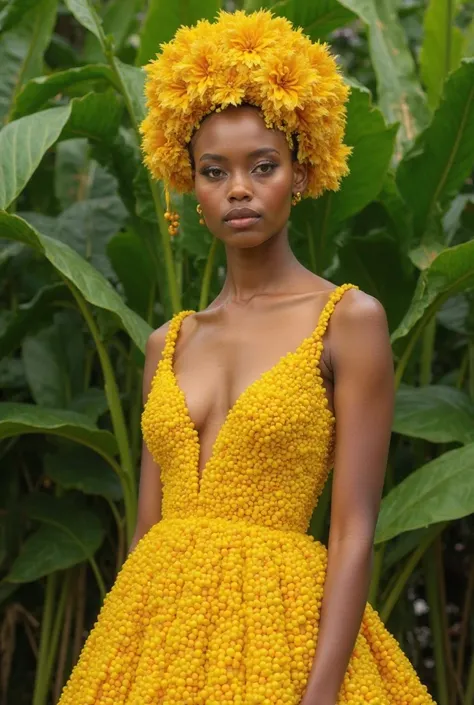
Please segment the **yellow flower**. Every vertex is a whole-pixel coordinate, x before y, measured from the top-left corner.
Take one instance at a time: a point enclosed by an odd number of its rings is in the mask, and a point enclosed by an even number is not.
[[[275,17],[267,9],[251,13],[221,11],[214,23],[202,19],[194,27],[180,27],[172,41],[161,45],[161,53],[145,67],[147,78],[145,87],[148,114],[141,127],[144,160],[154,177],[165,180],[168,186],[180,192],[192,192],[193,180],[186,146],[205,116],[228,106],[249,103],[259,108],[267,126],[281,130],[291,147],[296,136],[298,144],[298,159],[308,166],[309,185],[303,196],[317,196],[327,188],[336,190],[347,171],[347,158],[351,151],[343,144],[346,113],[345,106],[349,91],[340,74],[334,58],[325,44],[314,43],[284,17]]]
[[[277,39],[277,32],[270,15],[264,11],[258,11],[248,15],[242,11],[238,11],[232,14],[221,11],[219,18],[223,33],[223,40],[228,48],[235,64],[242,63],[249,68],[260,65],[266,50],[275,46]]]
[[[283,55],[276,51],[271,53],[266,60],[264,65],[256,72],[254,80],[259,86],[265,101],[272,104],[273,110],[278,111],[282,109],[292,110],[303,105],[311,95],[311,84],[315,77],[314,72],[303,64],[297,54]]]
[[[222,66],[225,56],[219,49],[217,43],[211,39],[204,38],[201,40],[197,40],[189,49],[188,53],[182,57],[177,66],[177,70],[186,82],[190,101],[198,100],[202,101],[206,92],[213,89],[219,76],[222,76]]]

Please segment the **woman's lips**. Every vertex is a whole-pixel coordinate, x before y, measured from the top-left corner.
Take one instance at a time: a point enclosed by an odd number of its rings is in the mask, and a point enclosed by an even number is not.
[[[235,218],[225,221],[229,226],[235,229],[246,229],[256,224],[260,220],[260,216],[253,217],[247,217]]]

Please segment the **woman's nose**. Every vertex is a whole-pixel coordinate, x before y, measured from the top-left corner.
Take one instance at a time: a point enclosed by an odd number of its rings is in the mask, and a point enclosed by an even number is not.
[[[244,176],[240,175],[236,175],[231,179],[230,183],[227,197],[229,201],[236,200],[251,200],[253,196],[249,177]]]

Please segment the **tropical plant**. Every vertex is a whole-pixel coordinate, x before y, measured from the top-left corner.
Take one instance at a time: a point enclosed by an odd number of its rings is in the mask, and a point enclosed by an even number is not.
[[[224,262],[222,247],[199,225],[193,197],[172,195],[182,220],[178,237],[168,236],[162,185],[151,180],[142,165],[137,127],[144,114],[142,66],[181,24],[215,16],[221,1],[99,0],[0,0],[0,270],[1,274],[0,529],[0,694],[1,702],[41,704],[55,702],[105,595],[124,559],[136,520],[137,480],[141,448],[140,425],[143,355],[148,334],[180,308],[204,308],[221,287]],[[348,109],[347,143],[353,147],[349,174],[339,192],[297,205],[290,224],[293,250],[309,269],[336,282],[352,281],[384,303],[392,335],[397,385],[397,402],[385,491],[376,536],[375,568],[370,597],[442,705],[474,704],[473,536],[474,486],[474,186],[474,42],[473,3],[453,0],[320,0],[245,0],[244,9],[269,8],[293,21],[315,40],[329,40],[339,55],[352,89]],[[326,538],[330,484],[310,525],[315,537]]]

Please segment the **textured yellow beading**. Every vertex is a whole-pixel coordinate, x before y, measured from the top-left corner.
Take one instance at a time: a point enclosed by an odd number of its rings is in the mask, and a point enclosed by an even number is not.
[[[205,116],[230,106],[249,103],[259,108],[268,128],[279,129],[284,133],[291,148],[297,147],[297,159],[308,166],[308,185],[303,195],[317,197],[326,189],[337,190],[341,180],[348,172],[347,161],[351,149],[343,143],[349,87],[343,80],[327,44],[312,41],[284,17],[274,17],[267,9],[247,14],[242,11],[231,13],[220,11],[217,22],[202,20],[192,27],[180,27],[172,41],[161,45],[162,52],[144,68],[148,76],[146,82],[147,114],[140,127],[143,138],[144,161],[155,178],[164,180],[165,184],[179,192],[192,192],[193,178],[187,146]]]
[[[327,548],[305,532],[331,468],[335,419],[328,407],[319,365],[326,328],[337,301],[353,285],[345,284],[332,292],[313,333],[243,392],[230,411],[214,445],[212,453],[199,479],[199,439],[173,371],[173,353],[182,320],[194,311],[183,311],[173,317],[142,417],[144,441],[163,470],[163,519],[144,536],[127,560],[110,591],[60,701],[60,705],[300,705],[315,652],[327,562]],[[367,604],[361,627],[339,695],[338,705],[432,705],[431,698],[392,635],[385,628],[376,612]]]

